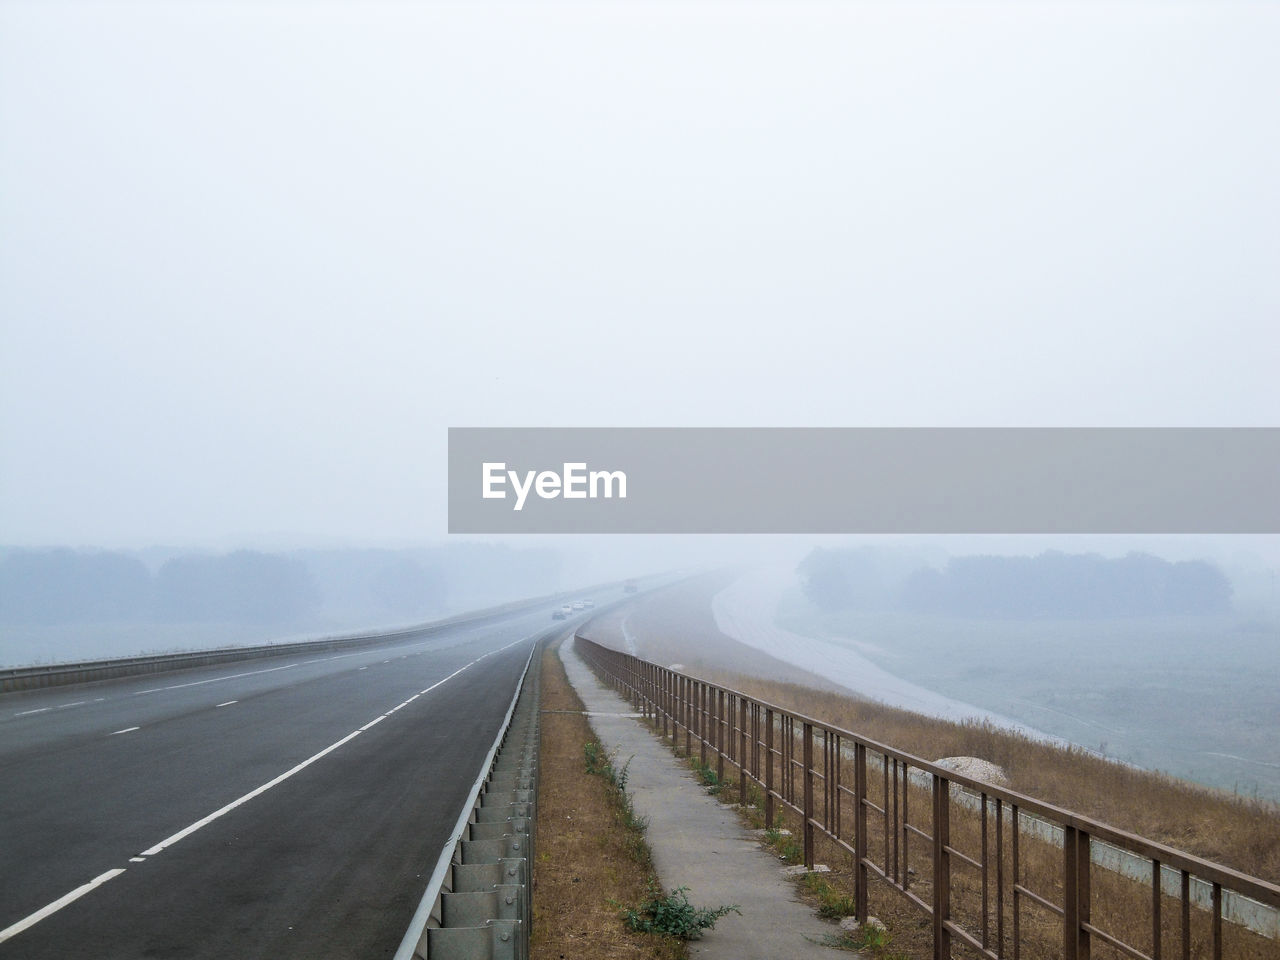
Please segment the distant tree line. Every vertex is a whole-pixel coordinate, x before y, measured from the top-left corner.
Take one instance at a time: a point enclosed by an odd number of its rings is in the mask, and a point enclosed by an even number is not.
[[[798,566],[805,594],[823,610],[888,610],[965,617],[1010,618],[1104,618],[1161,615],[1203,615],[1227,612],[1231,608],[1232,587],[1217,566],[1203,561],[1172,562],[1135,552],[1114,560],[1095,554],[1044,553],[1037,556],[972,556],[951,558],[943,569],[918,564],[908,570],[889,552],[867,548],[852,550],[814,550]]]
[[[380,549],[301,550],[286,554],[243,550],[225,554],[195,553],[168,555],[144,550],[151,563],[126,552],[10,549],[0,554],[0,624],[45,624],[128,622],[230,622],[301,627],[338,623],[353,625],[422,620],[449,610],[483,606],[520,596],[548,593],[558,589],[559,559],[552,551],[512,549],[503,545],[463,543],[433,548],[396,550]]]
[[[106,551],[83,552],[59,549],[43,551],[14,551],[0,560],[0,620],[10,623],[132,622],[137,621],[283,623],[301,620],[314,610],[319,599],[312,577],[303,562],[287,556],[246,551],[220,555],[194,555],[175,557],[165,562],[154,576],[140,559],[126,554]]]
[[[164,563],[154,579],[156,615],[164,621],[226,621],[250,623],[289,623],[304,620],[315,611],[320,599],[315,583],[305,564],[296,558],[250,551],[239,551],[221,556],[194,555],[174,558]]]

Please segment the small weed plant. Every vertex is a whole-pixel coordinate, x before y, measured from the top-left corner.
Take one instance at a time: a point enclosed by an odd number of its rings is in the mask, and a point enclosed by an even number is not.
[[[793,837],[780,837],[776,846],[782,859],[793,865],[800,863],[803,857],[804,852],[803,847],[799,841]]]
[[[624,823],[632,835],[628,841],[629,846],[634,846],[633,855],[640,859],[640,851],[644,846],[643,838],[638,837],[648,829],[649,819],[636,813],[633,798],[626,790],[629,779],[629,768],[634,757],[630,758],[620,768],[616,765],[614,753],[606,752],[598,742],[588,741],[584,746],[584,758],[587,772],[602,777],[613,789],[616,802]]]
[[[878,960],[911,960],[907,955],[897,952],[889,952],[888,948],[891,938],[887,931],[881,927],[864,925],[853,933],[823,936],[823,944],[834,949],[861,953],[866,952],[871,954]]]
[[[856,905],[853,898],[840,893],[818,874],[812,873],[804,875],[803,883],[807,890],[819,899],[818,914],[827,919],[839,919],[856,914]]]
[[[693,769],[702,784],[707,788],[707,792],[712,795],[718,795],[725,788],[726,784],[720,780],[719,776],[715,769],[709,765],[703,764],[699,759],[692,759],[691,764]]]
[[[628,928],[641,932],[656,933],[688,941],[701,939],[704,930],[713,928],[718,920],[730,913],[742,913],[737,905],[724,905],[714,908],[702,908],[694,906],[688,899],[686,886],[678,888],[665,895],[660,887],[650,882],[648,900],[637,909],[623,908],[622,916]]]

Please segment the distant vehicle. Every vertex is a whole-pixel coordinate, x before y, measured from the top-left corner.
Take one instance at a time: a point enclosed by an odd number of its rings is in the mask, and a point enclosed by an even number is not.
[[[563,608],[557,608],[552,614],[552,620],[562,620],[566,619],[566,614]]]
[[[589,609],[594,607],[594,601],[589,598],[582,601],[582,602],[585,607]]]
[[[585,607],[585,603],[581,600],[572,602],[572,609],[576,611],[577,610],[583,610]]]
[[[624,584],[624,592],[630,594],[638,592],[638,586],[634,580],[627,580]]]

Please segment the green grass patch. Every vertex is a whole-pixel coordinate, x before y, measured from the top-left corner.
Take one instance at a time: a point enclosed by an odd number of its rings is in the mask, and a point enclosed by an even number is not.
[[[729,913],[742,913],[737,905],[724,905],[713,908],[696,907],[688,900],[687,887],[677,888],[669,894],[664,894],[660,887],[651,883],[649,889],[649,898],[636,909],[622,908],[622,916],[628,928],[640,932],[655,933],[687,941],[701,939],[704,930],[713,928],[718,920]]]

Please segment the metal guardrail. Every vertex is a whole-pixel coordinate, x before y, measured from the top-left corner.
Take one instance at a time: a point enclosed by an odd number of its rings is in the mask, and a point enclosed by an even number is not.
[[[527,960],[532,910],[531,890],[538,768],[540,673],[539,657],[546,634],[535,643],[501,727],[432,874],[424,894],[393,960]]]
[[[820,834],[853,859],[855,916],[866,919],[870,884],[888,886],[930,919],[935,960],[950,959],[954,944],[993,960],[1045,952],[1043,943],[1031,944],[1030,925],[1058,924],[1062,936],[1053,954],[1069,960],[1089,960],[1094,943],[1134,960],[1162,960],[1164,956],[1220,958],[1245,953],[1243,927],[1223,927],[1246,904],[1254,914],[1275,917],[1280,904],[1279,886],[1033,798],[968,777],[860,735],[732,690],[682,674],[577,636],[576,648],[601,678],[629,699],[676,746],[682,736],[687,756],[697,749],[702,763],[713,762],[722,781],[727,763],[739,772],[739,803],[746,803],[749,783],[762,793],[766,823],[773,824],[780,809],[790,810],[802,823],[804,864],[815,867],[815,839]],[[1144,943],[1128,942],[1115,932],[1116,917],[1145,928]],[[1128,870],[1094,870],[1111,852],[1123,853]],[[1133,863],[1146,864],[1144,879],[1134,880]],[[1136,902],[1143,916],[1135,918],[1129,902]],[[1027,830],[1030,819],[1045,827]]]
[[[429,635],[463,623],[481,623],[523,609],[537,607],[572,594],[558,594],[528,599],[425,623],[377,632],[356,632],[312,640],[135,657],[129,657],[26,667],[0,668],[0,693],[34,689],[165,672],[229,662],[320,652],[338,648],[344,649]]]

